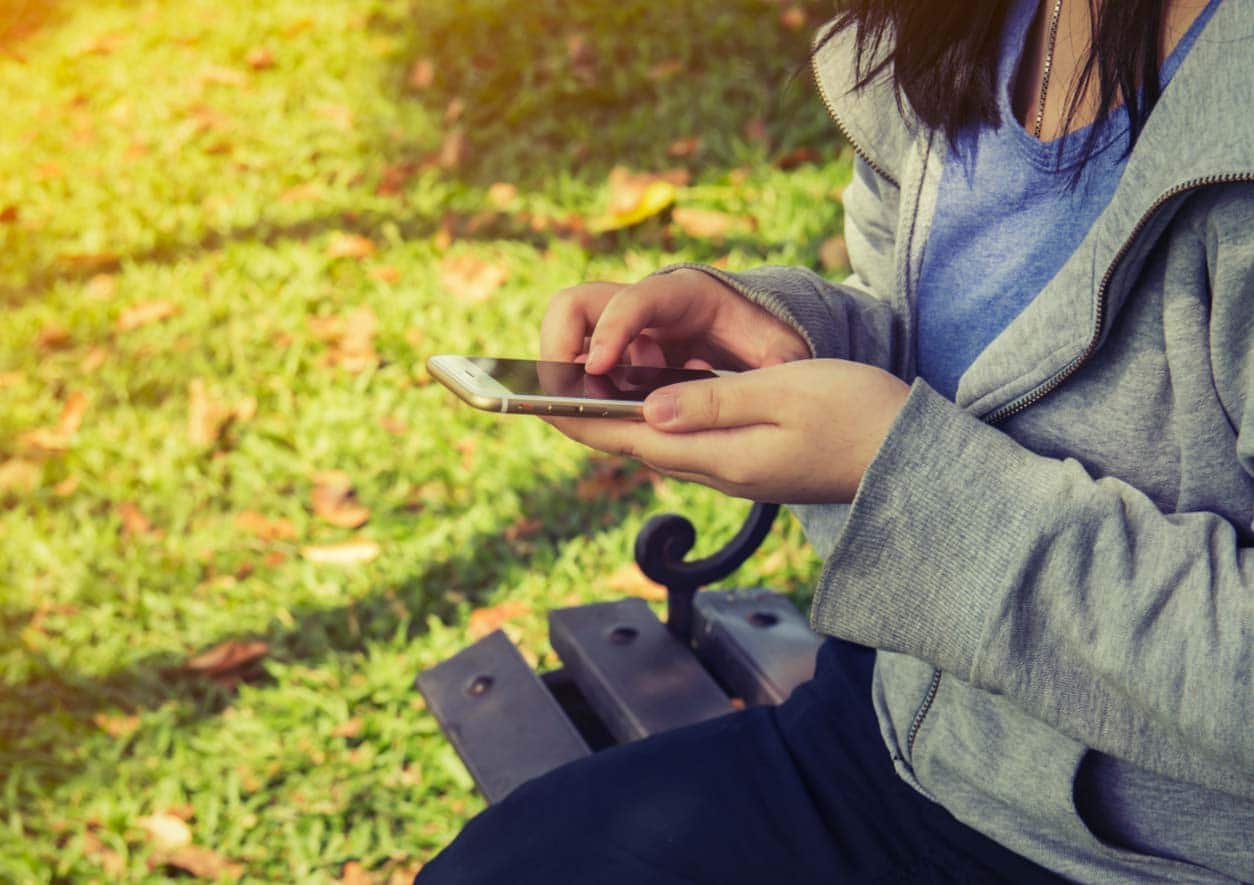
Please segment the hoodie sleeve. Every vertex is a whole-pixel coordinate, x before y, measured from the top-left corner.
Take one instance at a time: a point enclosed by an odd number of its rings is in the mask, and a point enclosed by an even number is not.
[[[857,158],[853,179],[844,192],[845,235],[854,274],[842,284],[833,284],[807,268],[768,266],[734,274],[703,264],[687,263],[667,266],[659,274],[687,267],[709,274],[795,329],[806,341],[814,358],[841,358],[867,363],[901,375],[907,362],[904,343],[904,324],[890,305],[895,275],[894,232],[897,218],[898,188]]]
[[[1093,478],[1078,461],[1040,456],[916,381],[902,412],[865,476],[820,580],[815,626],[823,632],[923,659],[959,679],[1001,696],[1083,744],[1170,777],[1206,782],[1204,772],[1227,771],[1225,781],[1207,786],[1254,798],[1254,527],[1213,512],[1165,512],[1147,495],[1119,478]],[[1195,349],[1208,356],[1217,396],[1233,429],[1241,498],[1254,486],[1254,239],[1247,224],[1211,227],[1206,246],[1211,284],[1210,340]]]

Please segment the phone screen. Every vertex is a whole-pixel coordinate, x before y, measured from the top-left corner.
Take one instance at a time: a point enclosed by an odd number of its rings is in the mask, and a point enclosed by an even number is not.
[[[671,384],[718,377],[713,371],[641,366],[619,366],[602,375],[587,374],[581,364],[526,360],[477,357],[470,360],[516,396],[554,396],[611,400],[643,401],[652,391]]]

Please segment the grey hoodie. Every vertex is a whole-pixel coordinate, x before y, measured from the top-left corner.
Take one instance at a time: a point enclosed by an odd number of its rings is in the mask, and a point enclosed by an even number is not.
[[[1254,878],[1254,687],[1251,680],[1254,614],[1254,100],[1254,3],[1226,0],[1215,14],[1169,85],[1136,146],[1113,200],[1072,257],[1032,304],[981,354],[960,381],[955,405],[915,378],[915,290],[939,182],[945,142],[901,112],[886,79],[854,93],[849,33],[832,40],[816,57],[816,73],[829,109],[858,154],[854,182],[845,190],[846,234],[854,276],[837,286],[802,268],[769,268],[734,275],[702,267],[802,332],[815,357],[849,358],[881,366],[914,383],[909,398],[849,508],[834,505],[796,508],[825,563],[810,619],[817,630],[880,649],[872,692],[883,735],[900,775],[964,822],[1055,871],[1085,881],[1225,881]]]

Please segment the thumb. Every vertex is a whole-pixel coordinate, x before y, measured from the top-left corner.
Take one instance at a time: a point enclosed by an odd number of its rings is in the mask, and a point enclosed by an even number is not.
[[[771,404],[759,373],[751,371],[707,380],[693,381],[661,388],[648,396],[644,403],[644,418],[651,427],[668,432],[687,432],[774,423],[771,417]]]

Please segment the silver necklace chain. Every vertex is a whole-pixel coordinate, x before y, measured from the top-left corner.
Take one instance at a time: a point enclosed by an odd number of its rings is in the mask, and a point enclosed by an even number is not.
[[[1055,48],[1062,4],[1062,0],[1055,0],[1051,16],[1040,92],[1033,134],[1036,139],[1040,139]]]

